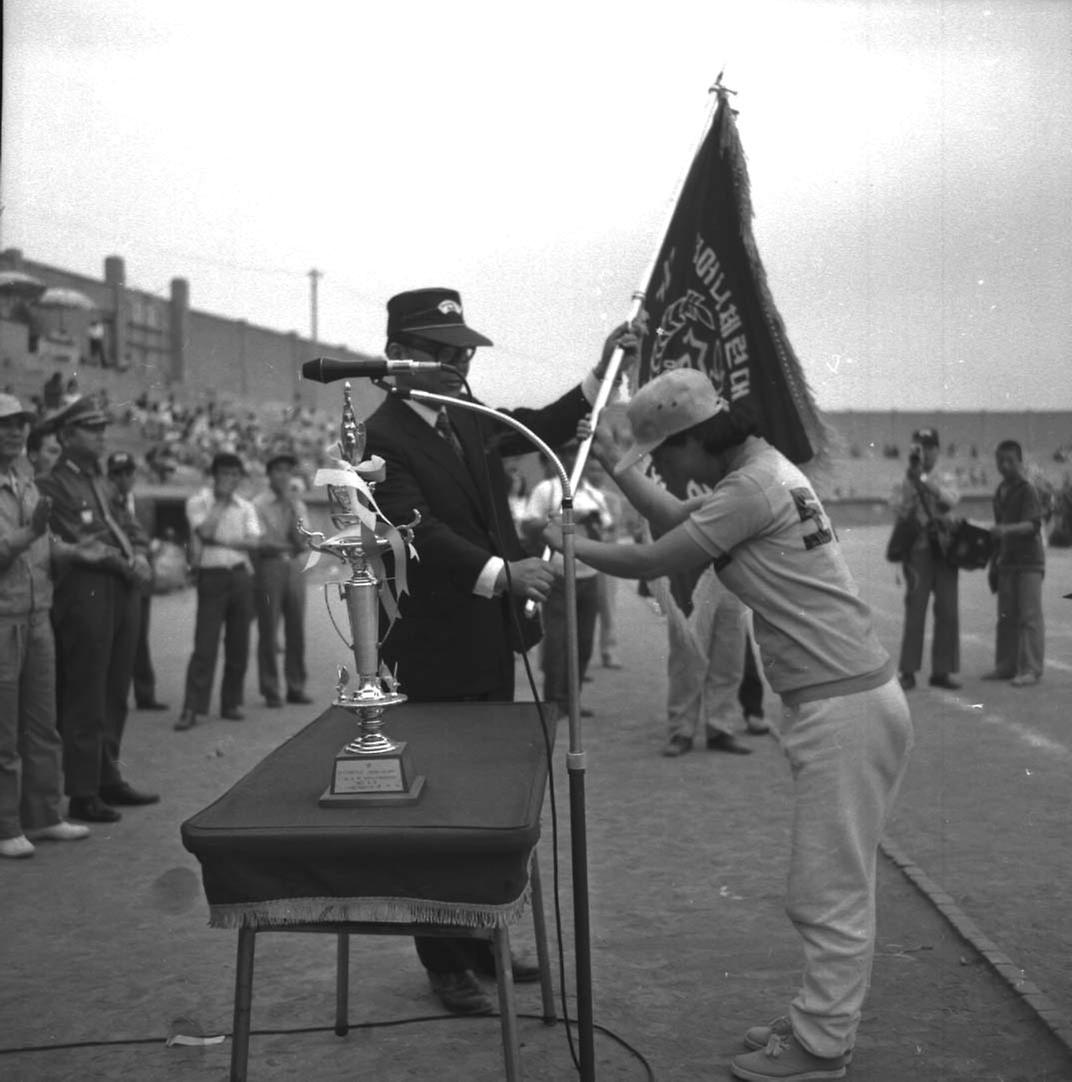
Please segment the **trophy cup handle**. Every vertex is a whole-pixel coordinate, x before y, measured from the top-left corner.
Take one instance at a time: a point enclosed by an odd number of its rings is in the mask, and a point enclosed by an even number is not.
[[[422,520],[421,513],[417,510],[413,510],[413,519],[408,523],[399,527],[399,532],[403,539],[407,544],[412,542],[415,528],[419,525]]]
[[[318,548],[326,539],[325,534],[319,531],[310,531],[305,528],[303,519],[298,519],[296,523],[296,527],[299,533],[310,541],[313,548]]]

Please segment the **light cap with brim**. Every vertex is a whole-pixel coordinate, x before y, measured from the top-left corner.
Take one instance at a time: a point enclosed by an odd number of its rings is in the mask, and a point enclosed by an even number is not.
[[[24,408],[18,398],[11,394],[0,393],[0,419],[19,418],[23,423],[31,422],[34,417],[33,412]]]
[[[623,473],[657,448],[668,438],[730,409],[729,402],[718,394],[708,376],[694,369],[681,368],[666,371],[639,389],[628,404],[627,413],[634,441],[616,466],[615,474]]]

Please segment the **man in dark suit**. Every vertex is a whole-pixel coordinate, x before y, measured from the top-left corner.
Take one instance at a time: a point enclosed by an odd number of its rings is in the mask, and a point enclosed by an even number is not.
[[[539,640],[538,623],[526,620],[522,610],[526,599],[546,600],[553,582],[552,566],[538,557],[524,557],[510,514],[502,457],[533,449],[509,429],[468,411],[388,397],[366,423],[367,449],[386,462],[386,479],[377,486],[376,498],[385,515],[395,523],[410,521],[416,509],[422,516],[413,541],[420,558],[408,564],[409,592],[401,601],[400,615],[383,644],[383,657],[411,701],[512,701],[514,692],[514,651],[528,649]],[[460,399],[475,348],[493,343],[465,324],[460,295],[451,289],[432,288],[401,293],[388,301],[387,357],[440,362],[455,370],[405,372],[394,376],[400,389],[419,389]],[[436,994],[447,1009],[459,1013],[489,1013],[493,1006],[476,981],[473,969],[493,977],[494,965],[487,943],[465,939],[417,938],[417,950]],[[590,410],[615,345],[621,344],[631,364],[636,360],[637,338],[626,325],[611,334],[600,361],[581,384],[544,408],[507,411],[553,447],[567,443]],[[514,959],[514,980],[536,979],[539,971]]]
[[[157,700],[155,671],[151,659],[149,632],[153,586],[151,581],[138,587],[140,619],[133,671],[133,686],[135,703],[137,710],[165,711],[168,705]],[[109,455],[107,462],[107,475],[114,488],[118,507],[140,523],[148,537],[152,537],[152,524],[143,519],[147,509],[136,502],[133,490],[136,479],[136,463],[134,457],[126,451],[116,451]]]

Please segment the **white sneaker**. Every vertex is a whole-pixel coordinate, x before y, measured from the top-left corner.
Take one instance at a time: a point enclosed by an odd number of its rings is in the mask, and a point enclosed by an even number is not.
[[[23,834],[12,838],[0,839],[0,856],[13,859],[25,858],[33,856],[35,852],[35,847]]]
[[[73,841],[85,839],[91,834],[89,828],[80,824],[73,824],[63,819],[56,823],[46,827],[28,831],[27,836],[35,840],[66,841]]]

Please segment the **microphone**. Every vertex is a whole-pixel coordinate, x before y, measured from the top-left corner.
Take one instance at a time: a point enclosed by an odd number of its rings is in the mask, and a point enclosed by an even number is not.
[[[324,384],[347,378],[382,378],[395,372],[416,371],[437,371],[449,366],[432,361],[417,361],[405,359],[395,360],[382,358],[354,361],[343,361],[327,357],[319,357],[303,363],[301,372],[304,379]]]

